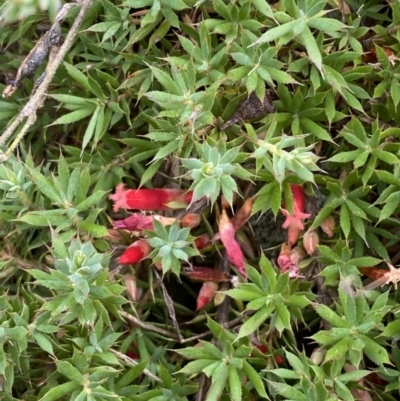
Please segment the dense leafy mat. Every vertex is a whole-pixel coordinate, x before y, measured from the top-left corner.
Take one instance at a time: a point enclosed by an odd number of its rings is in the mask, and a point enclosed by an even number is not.
[[[271,3],[264,0],[94,0],[71,47],[48,89],[46,101],[16,151],[0,165],[1,294],[0,299],[0,389],[3,400],[73,400],[201,400],[396,401],[400,395],[400,327],[397,284],[400,276],[395,266],[399,259],[400,137],[400,0],[280,0]],[[0,127],[3,131],[26,104],[46,66],[47,52],[57,52],[77,17],[80,6],[72,7],[57,27],[52,25],[63,1],[3,0],[1,4],[0,57],[0,89],[7,96],[0,101]],[[36,46],[43,50],[33,63],[28,53]],[[51,28],[57,34],[49,39],[41,39]],[[0,140],[4,153],[11,140]],[[29,67],[21,76],[21,64]]]

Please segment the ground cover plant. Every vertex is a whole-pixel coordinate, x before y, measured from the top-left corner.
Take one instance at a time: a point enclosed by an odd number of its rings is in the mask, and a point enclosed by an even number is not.
[[[0,391],[3,401],[102,400],[197,400],[394,401],[400,398],[399,298],[400,218],[400,127],[400,0],[207,0],[83,0],[69,3],[59,0],[4,0],[0,2],[0,130]]]

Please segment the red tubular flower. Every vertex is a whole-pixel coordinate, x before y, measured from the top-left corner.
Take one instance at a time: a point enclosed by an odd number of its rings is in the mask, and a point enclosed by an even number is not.
[[[293,210],[291,215],[286,209],[281,209],[282,213],[286,216],[286,220],[282,226],[285,229],[292,225],[297,226],[301,231],[304,228],[303,221],[304,220],[310,217],[310,214],[305,213],[304,210],[305,201],[303,187],[304,186],[292,184],[290,186],[293,198]]]
[[[210,303],[213,299],[217,290],[218,290],[218,284],[212,281],[208,281],[203,284],[200,290],[197,300],[197,304],[196,311],[197,311],[201,309]]]
[[[116,213],[121,208],[128,209],[149,210],[147,211],[156,210],[166,210],[186,207],[191,201],[193,192],[191,191],[186,192],[182,190],[172,189],[148,189],[124,190],[124,184],[120,184],[117,188],[115,194],[108,196],[114,203],[113,209]]]
[[[126,249],[123,254],[119,257],[118,263],[123,264],[134,264],[139,262],[145,258],[150,254],[152,249],[146,240],[142,239],[135,242]]]
[[[230,281],[229,273],[219,271],[208,267],[192,266],[190,270],[188,268],[184,273],[185,275],[194,280],[205,281],[203,282],[212,281],[217,283],[222,282],[226,282]]]
[[[244,277],[247,277],[247,274],[245,270],[245,261],[244,256],[239,244],[235,238],[235,229],[232,224],[227,215],[225,210],[223,210],[219,222],[219,236],[226,250],[228,259],[238,270]]]
[[[168,218],[163,216],[157,215],[152,215],[148,216],[139,214],[132,214],[132,215],[122,220],[118,220],[114,221],[113,226],[114,229],[123,229],[133,231],[152,230],[154,229],[153,220],[157,220],[163,224],[164,226],[173,224],[177,220],[173,218]]]

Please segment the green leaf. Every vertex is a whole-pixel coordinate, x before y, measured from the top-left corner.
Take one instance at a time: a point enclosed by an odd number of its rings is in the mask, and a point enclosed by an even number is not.
[[[346,383],[350,381],[359,381],[363,378],[371,373],[370,371],[366,370],[355,370],[350,372],[344,373],[340,375],[335,379],[342,382],[342,383]]]
[[[53,98],[58,101],[67,105],[72,105],[83,106],[87,107],[93,105],[93,107],[96,103],[96,100],[92,99],[86,99],[82,97],[75,96],[63,94],[48,94],[48,96]]]
[[[99,238],[104,237],[108,235],[108,231],[106,227],[102,225],[96,224],[92,222],[88,221],[83,221],[81,220],[76,223],[77,228],[78,228],[91,235],[96,238]]]
[[[43,175],[35,169],[29,169],[30,173],[35,184],[38,186],[39,190],[53,202],[56,203],[62,203],[62,198],[58,192],[48,179]]]
[[[388,353],[387,353],[386,349],[368,337],[363,335],[360,335],[361,340],[364,342],[365,346],[363,350],[367,357],[373,362],[378,365],[391,364]]]
[[[204,369],[215,363],[216,363],[215,359],[208,360],[206,359],[201,359],[199,360],[191,361],[180,370],[179,372],[190,375],[202,372]]]
[[[64,194],[65,195],[67,194],[70,177],[68,165],[65,160],[65,159],[62,154],[63,153],[60,153],[58,167],[59,178],[61,187]]]
[[[261,35],[261,36],[253,45],[257,44],[270,42],[274,40],[278,39],[287,34],[293,31],[294,28],[302,22],[298,20],[294,20],[278,26],[270,29],[268,31]]]
[[[353,226],[358,235],[366,242],[365,231],[365,224],[363,220],[359,217],[351,213],[350,218]]]
[[[241,382],[238,374],[235,368],[231,365],[229,365],[228,368],[229,380],[230,400],[235,401],[241,401],[242,399],[242,393]]]
[[[309,18],[307,21],[307,25],[312,28],[325,32],[339,31],[344,29],[347,27],[343,23],[335,19],[331,18],[324,18],[312,17],[314,18]]]
[[[37,332],[33,334],[34,341],[35,340],[36,341],[40,348],[41,348],[48,353],[52,355],[54,355],[53,347],[50,341],[47,336],[41,333]]]
[[[348,208],[345,203],[343,203],[340,210],[340,226],[344,234],[346,239],[349,237],[351,229],[350,213]]]
[[[78,384],[83,385],[86,381],[83,375],[79,372],[77,368],[73,366],[70,362],[66,361],[58,361],[57,364],[57,370],[62,374]]]
[[[325,356],[325,361],[336,360],[341,358],[346,354],[349,349],[351,345],[349,342],[351,343],[351,339],[349,338],[342,338],[341,340],[328,350]]]
[[[74,382],[67,382],[60,385],[53,387],[49,390],[46,393],[39,401],[55,401],[60,399],[72,393],[81,387],[78,383]]]
[[[395,321],[389,322],[382,333],[382,336],[391,338],[398,334],[400,331],[400,319],[396,319]]]
[[[154,160],[163,159],[178,149],[181,143],[182,142],[178,139],[168,143],[168,144],[160,148],[154,157]]]
[[[322,57],[316,41],[313,35],[308,27],[306,26],[299,36],[301,39],[305,47],[306,47],[307,53],[310,59],[318,69],[320,71],[321,75],[325,75],[323,74],[322,65]]]
[[[283,383],[279,383],[271,382],[271,384],[277,392],[288,400],[303,401],[309,401],[309,398],[300,391],[297,389],[287,384]]]
[[[85,211],[95,206],[100,202],[103,197],[107,192],[98,190],[92,194],[84,200],[75,206],[76,210],[81,211]]]
[[[278,377],[286,379],[293,379],[297,380],[300,379],[300,374],[295,372],[292,370],[282,368],[278,368],[270,371],[272,373],[277,375]]]
[[[308,118],[303,117],[299,119],[301,124],[305,129],[306,133],[310,133],[314,135],[318,138],[322,140],[330,142],[334,142],[326,129],[323,128],[310,119]]]
[[[99,105],[94,111],[94,112],[91,119],[90,120],[85,132],[82,143],[82,155],[84,150],[88,144],[92,139],[94,134],[97,122],[97,121],[101,108]]]
[[[266,0],[252,0],[251,2],[258,11],[269,18],[275,20],[274,14],[272,9],[270,5],[268,4]]]
[[[353,265],[357,267],[371,267],[379,265],[381,262],[381,260],[373,257],[369,257],[368,256],[364,257],[361,257],[349,260],[348,263]]]
[[[140,184],[140,188],[141,187],[154,177],[153,176],[158,172],[158,171],[160,167],[163,163],[164,161],[163,159],[159,159],[151,164],[150,165],[143,174],[141,178]]]
[[[202,347],[189,347],[179,350],[174,351],[189,359],[207,359],[211,360],[212,359],[219,360],[222,358],[222,354],[220,350],[213,345],[209,343],[212,348],[211,350],[203,346],[207,343],[203,341],[201,343]]]
[[[269,399],[269,398],[266,393],[262,380],[257,371],[245,360],[243,362],[243,371],[247,377],[253,385],[260,397],[266,398]]]
[[[396,210],[399,206],[400,202],[400,191],[398,192],[393,193],[386,199],[385,204],[381,211],[380,218],[379,216],[379,221],[381,221],[391,216]]]
[[[93,107],[89,107],[81,108],[80,109],[64,115],[60,117],[53,122],[52,125],[66,124],[70,124],[81,120],[93,114],[93,113],[96,109],[94,106]]]
[[[68,62],[64,62],[64,65],[68,73],[73,79],[73,80],[81,85],[86,89],[91,92],[91,89],[87,76],[84,74],[78,69],[72,65],[67,63]]]
[[[224,362],[220,362],[218,366],[216,367],[212,376],[212,382],[206,398],[209,401],[219,401],[220,398],[228,380],[229,371],[228,373],[228,366]]]
[[[258,328],[264,323],[271,314],[274,309],[274,306],[265,306],[260,309],[243,324],[240,329],[237,337],[238,339],[246,336],[252,333],[255,333]]]
[[[361,154],[363,154],[363,150],[352,150],[354,151],[349,151],[341,152],[333,156],[329,159],[327,161],[331,162],[342,163],[346,163],[352,161],[353,161]]]
[[[169,93],[180,96],[181,95],[183,95],[183,91],[170,76],[165,72],[155,67],[149,66],[156,79],[158,80]]]
[[[371,153],[379,159],[385,162],[385,163],[397,165],[399,164],[400,159],[392,153],[385,151],[381,149],[373,149]]]
[[[348,326],[347,322],[343,319],[335,312],[330,308],[328,306],[321,304],[317,304],[315,310],[316,308],[316,311],[322,318],[330,323],[335,327],[343,328],[347,328]]]

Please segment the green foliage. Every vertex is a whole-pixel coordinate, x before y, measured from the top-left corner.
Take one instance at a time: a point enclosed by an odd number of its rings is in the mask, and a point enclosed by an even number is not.
[[[0,394],[5,401],[102,400],[138,401],[243,400],[349,401],[367,399],[390,401],[400,399],[400,367],[399,272],[386,264],[399,262],[400,224],[400,59],[400,1],[360,0],[234,0],[94,0],[72,45],[49,88],[43,106],[15,154],[0,167]],[[60,0],[0,0],[0,88],[1,92],[56,17]],[[108,197],[121,182],[128,189],[180,188],[178,207],[188,204],[190,208],[154,211],[153,227],[131,231],[112,229],[115,222],[132,216],[123,210],[114,211]],[[46,62],[24,80],[13,96],[0,100],[0,130],[4,130],[25,106],[37,79],[46,69]],[[119,265],[120,254],[139,238],[146,239],[149,252],[134,266]],[[299,236],[289,247],[281,216],[283,211],[311,216],[298,218],[305,230],[289,224],[288,230]],[[302,236],[306,231],[317,235],[316,251],[306,257]],[[74,6],[60,23],[64,40],[80,9]],[[245,257],[247,278],[231,276],[230,264],[241,267]],[[197,214],[198,226],[183,225],[188,212]],[[302,186],[307,200],[300,202],[291,188]],[[133,215],[142,217],[147,211],[134,210],[135,195],[130,193]],[[251,197],[253,219],[246,223],[248,201]],[[197,241],[207,234],[210,240],[203,249]],[[327,218],[337,222],[330,231],[325,229]],[[281,267],[284,258],[298,274]],[[155,275],[153,265],[162,270],[162,282]],[[166,226],[158,215],[175,218]],[[10,137],[0,147],[6,151]]]
[[[160,263],[164,274],[170,270],[179,276],[181,266],[179,260],[189,263],[189,258],[198,255],[198,252],[193,248],[189,246],[192,242],[194,238],[190,234],[190,228],[185,228],[179,229],[178,225],[175,223],[169,227],[165,227],[155,219],[154,222],[154,231],[150,231],[148,234],[148,243],[154,248],[148,257],[153,259],[154,263]]]
[[[233,289],[225,292],[234,299],[248,302],[245,310],[252,311],[256,311],[241,327],[237,338],[243,337],[255,332],[269,319],[271,319],[270,328],[276,329],[280,334],[285,330],[291,330],[291,324],[301,318],[301,309],[305,308],[309,303],[312,294],[306,292],[304,293],[298,290],[296,282],[289,283],[289,274],[282,274],[278,277],[269,261],[263,256],[260,262],[260,273],[249,265],[247,269],[249,278],[252,282],[239,284],[238,288]]]
[[[235,181],[231,175],[244,179],[248,179],[252,176],[237,163],[233,163],[239,154],[239,148],[223,149],[223,144],[221,152],[217,147],[211,147],[208,143],[204,143],[197,148],[201,159],[194,158],[181,160],[183,165],[188,170],[193,182],[190,188],[194,190],[192,202],[199,200],[204,196],[210,199],[212,203],[215,203],[221,191],[228,203],[232,205],[233,194],[238,192],[238,188]]]
[[[180,372],[191,375],[202,372],[211,378],[211,386],[207,394],[207,400],[219,400],[225,388],[228,384],[230,400],[238,401],[242,399],[242,395],[241,382],[245,376],[248,380],[248,388],[254,388],[261,397],[268,398],[261,379],[255,370],[247,361],[247,357],[249,357],[252,349],[247,345],[248,341],[236,341],[235,335],[224,329],[209,317],[208,322],[208,326],[215,338],[219,340],[221,349],[210,343],[205,341],[200,341],[199,347],[190,347],[176,351],[181,355],[194,361],[189,362]]]

